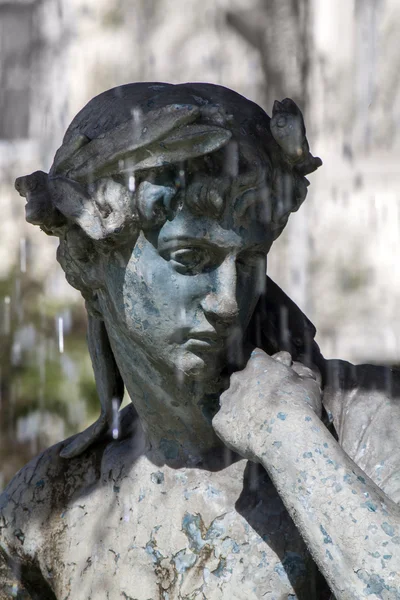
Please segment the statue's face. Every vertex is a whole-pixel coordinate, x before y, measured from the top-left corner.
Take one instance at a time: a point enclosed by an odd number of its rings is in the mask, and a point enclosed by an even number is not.
[[[132,248],[118,251],[105,263],[105,287],[99,294],[107,325],[124,345],[125,359],[133,345],[138,345],[157,366],[159,370],[176,371],[178,376],[183,374],[194,379],[207,379],[215,376],[227,362],[228,358],[237,359],[241,351],[241,341],[260,295],[264,290],[266,276],[266,255],[272,242],[268,230],[249,209],[239,224],[231,213],[218,220],[205,216],[195,216],[185,205],[173,220],[167,220],[158,232],[141,233]]]

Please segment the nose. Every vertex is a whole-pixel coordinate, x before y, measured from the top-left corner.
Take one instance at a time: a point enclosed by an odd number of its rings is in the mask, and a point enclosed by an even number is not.
[[[211,291],[201,300],[201,305],[205,313],[213,319],[228,325],[233,323],[238,318],[239,312],[239,308],[236,296],[237,294],[237,276],[234,256],[228,256],[218,268],[213,271],[213,286]]]

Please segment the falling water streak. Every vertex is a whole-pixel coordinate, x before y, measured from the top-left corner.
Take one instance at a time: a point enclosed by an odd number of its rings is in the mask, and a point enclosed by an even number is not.
[[[256,286],[256,294],[258,295],[262,295],[266,293],[266,273],[265,264],[263,260],[259,260],[257,263],[256,268],[256,275],[257,279]]]
[[[233,453],[232,450],[227,447],[224,447],[224,460],[225,466],[229,466],[232,462]]]
[[[8,427],[10,441],[14,439],[14,419],[15,411],[16,389],[16,382],[14,381],[11,383],[10,390],[9,415],[8,416]]]
[[[18,366],[21,364],[22,352],[21,344],[18,342],[14,342],[11,349],[11,362],[13,366]]]
[[[39,441],[40,433],[41,432],[37,431],[35,436],[32,436],[30,442],[30,451],[32,455],[34,455],[38,453],[39,449]]]
[[[291,352],[291,342],[288,317],[289,318],[288,312],[288,308],[284,306],[281,306],[279,312],[280,338],[279,343],[280,341],[280,348],[286,351]]]
[[[46,349],[45,340],[42,336],[39,346],[38,356],[39,378],[39,407],[41,411],[44,409],[44,392],[45,388],[46,368]]]
[[[27,264],[26,259],[26,238],[20,238],[20,269],[21,273],[26,273],[26,268]]]
[[[48,342],[46,338],[45,331],[45,324],[46,320],[44,295],[40,295],[40,337],[38,357],[39,365],[39,409],[42,411],[44,408],[45,387],[46,371],[46,361]]]
[[[178,365],[176,369],[175,370],[175,374],[178,387],[181,387],[183,383],[184,379],[184,370],[179,368],[179,362]]]
[[[23,305],[21,299],[21,279],[18,277],[16,277],[15,282],[15,301],[14,305],[17,315],[19,324],[20,323],[21,323],[23,319],[24,314],[23,313]]]
[[[4,334],[6,335],[10,335],[11,327],[11,300],[9,296],[5,296],[4,299]]]
[[[184,169],[180,169],[179,172],[179,187],[183,189],[186,185],[186,174]]]
[[[129,176],[128,185],[129,190],[133,193],[134,192],[136,188],[136,184],[134,175],[130,175],[132,176]]]
[[[216,34],[219,41],[219,46],[218,50],[215,54],[215,67],[217,74],[218,81],[224,81],[224,61],[226,58],[226,26],[225,22],[226,18],[226,8],[223,0],[217,0],[215,3],[215,10],[214,25]]]
[[[227,356],[228,362],[231,366],[233,365],[238,366],[242,364],[244,359],[243,348],[243,332],[241,326],[232,327],[230,334],[227,340]]]
[[[128,503],[124,503],[124,508],[123,513],[124,511],[123,521],[127,523],[128,522],[130,521],[130,507]]]
[[[120,422],[119,407],[119,403],[118,399],[114,398],[112,400],[112,411],[113,415],[112,424],[112,435],[113,439],[118,439],[120,434]]]
[[[133,119],[132,118],[133,133],[135,133],[135,128],[140,129],[141,127],[143,116],[142,112],[140,108],[133,108],[131,112]]]
[[[224,169],[224,173],[233,177],[237,177],[239,170],[239,147],[237,142],[232,141],[225,148]]]
[[[58,336],[59,348],[59,352],[62,353],[64,352],[64,335],[63,322],[63,318],[59,316],[58,321]]]
[[[248,481],[250,491],[254,492],[258,490],[258,464],[254,462],[250,462],[249,467],[249,483]]]
[[[45,298],[43,294],[40,294],[39,299],[40,322],[40,331],[44,333],[46,320],[45,305]]]
[[[186,322],[186,311],[185,306],[181,305],[179,308],[178,318],[177,320],[179,325],[184,326],[185,326]],[[180,388],[183,384],[184,378],[184,373],[183,369],[180,369],[178,363],[178,368],[175,369],[175,374],[177,383]]]

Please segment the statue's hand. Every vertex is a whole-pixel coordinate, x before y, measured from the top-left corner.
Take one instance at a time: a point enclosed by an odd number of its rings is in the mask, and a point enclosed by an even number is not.
[[[296,420],[306,418],[312,411],[320,417],[322,412],[321,390],[315,373],[301,363],[292,362],[290,354],[286,352],[280,352],[271,357],[257,347],[252,354],[245,368],[231,376],[230,387],[220,396],[220,409],[213,420],[213,427],[225,445],[245,458],[258,462],[261,453],[271,434],[273,424],[277,419],[286,420],[289,415],[294,418],[288,419],[288,435],[296,435]]]

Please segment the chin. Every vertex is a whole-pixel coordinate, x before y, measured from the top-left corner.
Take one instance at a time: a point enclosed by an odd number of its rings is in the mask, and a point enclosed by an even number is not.
[[[221,369],[220,366],[220,362],[215,355],[201,356],[190,351],[186,351],[180,355],[174,363],[175,368],[177,375],[177,379],[179,380],[181,374],[181,379],[204,380],[216,377],[219,373]]]

